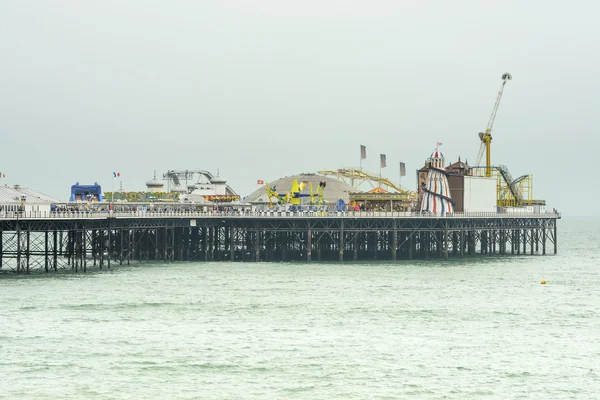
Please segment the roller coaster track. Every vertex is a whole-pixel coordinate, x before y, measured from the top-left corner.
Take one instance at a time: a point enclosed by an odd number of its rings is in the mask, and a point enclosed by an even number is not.
[[[497,168],[506,183],[509,190],[517,202],[517,204],[521,204],[523,200],[520,191],[516,190],[515,185],[521,180],[525,178],[525,176],[520,177],[516,180],[513,179],[507,167],[503,165],[499,165]]]
[[[416,193],[405,190],[391,182],[388,178],[376,176],[375,174],[369,173],[357,168],[342,168],[344,169],[332,170],[321,170],[317,171],[318,174],[326,176],[333,176],[339,179],[342,177],[350,180],[352,186],[358,189],[361,183],[368,181],[374,187],[373,183],[381,184],[398,192],[398,193],[407,195],[407,197],[414,197]],[[358,184],[354,183],[358,181]]]
[[[478,168],[483,169],[490,169],[497,170],[505,183],[510,193],[513,197],[517,205],[523,204],[523,197],[517,186],[520,182],[528,177],[528,175],[524,175],[517,178],[518,179],[513,179],[506,165],[502,165],[488,167],[484,166],[477,166],[473,167],[474,169]]]

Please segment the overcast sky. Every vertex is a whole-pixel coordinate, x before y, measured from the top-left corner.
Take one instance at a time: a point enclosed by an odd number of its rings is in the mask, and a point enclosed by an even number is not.
[[[121,171],[124,190],[143,190],[155,170],[196,168],[219,172],[238,193],[245,195],[256,189],[256,179],[268,181],[302,172],[358,166],[360,144],[368,146],[363,168],[379,173],[379,153],[387,154],[388,167],[382,173],[397,181],[399,160],[406,162],[408,175],[402,185],[416,189],[414,171],[420,168],[440,140],[447,162],[465,158],[474,163],[479,147],[478,132],[485,130],[504,72],[511,72],[493,130],[492,163],[507,165],[514,176],[534,173],[534,195],[568,215],[600,214],[597,209],[583,210],[583,198],[598,198],[600,190],[594,174],[598,162],[594,153],[598,135],[600,40],[599,7],[597,2],[532,1],[275,1],[46,1],[0,0],[0,171],[7,175],[0,183],[25,185],[67,201],[72,183],[99,184],[110,191],[112,171]]]

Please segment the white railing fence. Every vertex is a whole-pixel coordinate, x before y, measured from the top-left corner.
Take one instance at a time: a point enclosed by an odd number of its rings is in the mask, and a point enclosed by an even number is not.
[[[130,218],[255,218],[337,218],[463,218],[560,218],[561,214],[557,212],[546,212],[542,213],[524,212],[499,213],[489,212],[476,212],[436,214],[418,212],[388,211],[270,211],[209,211],[205,212],[189,211],[162,211],[158,212],[142,211],[123,212],[115,211],[73,211],[49,212],[45,211],[31,212],[0,212],[0,219],[22,220],[29,219],[102,219],[115,218],[119,219]]]

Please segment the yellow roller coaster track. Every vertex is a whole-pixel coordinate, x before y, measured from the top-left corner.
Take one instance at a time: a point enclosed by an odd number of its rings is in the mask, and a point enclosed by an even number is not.
[[[391,182],[388,178],[380,177],[357,168],[342,168],[344,169],[332,170],[321,170],[317,171],[320,175],[336,177],[339,180],[345,181],[358,190],[362,184],[366,182],[370,184],[373,188],[382,186],[389,191],[394,191],[402,195],[405,195],[408,202],[417,198],[417,193],[405,190]]]

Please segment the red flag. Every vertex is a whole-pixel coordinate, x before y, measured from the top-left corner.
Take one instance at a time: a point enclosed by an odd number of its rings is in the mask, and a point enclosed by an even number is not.
[[[257,184],[260,185],[264,184],[264,181],[262,180],[257,180]]]

